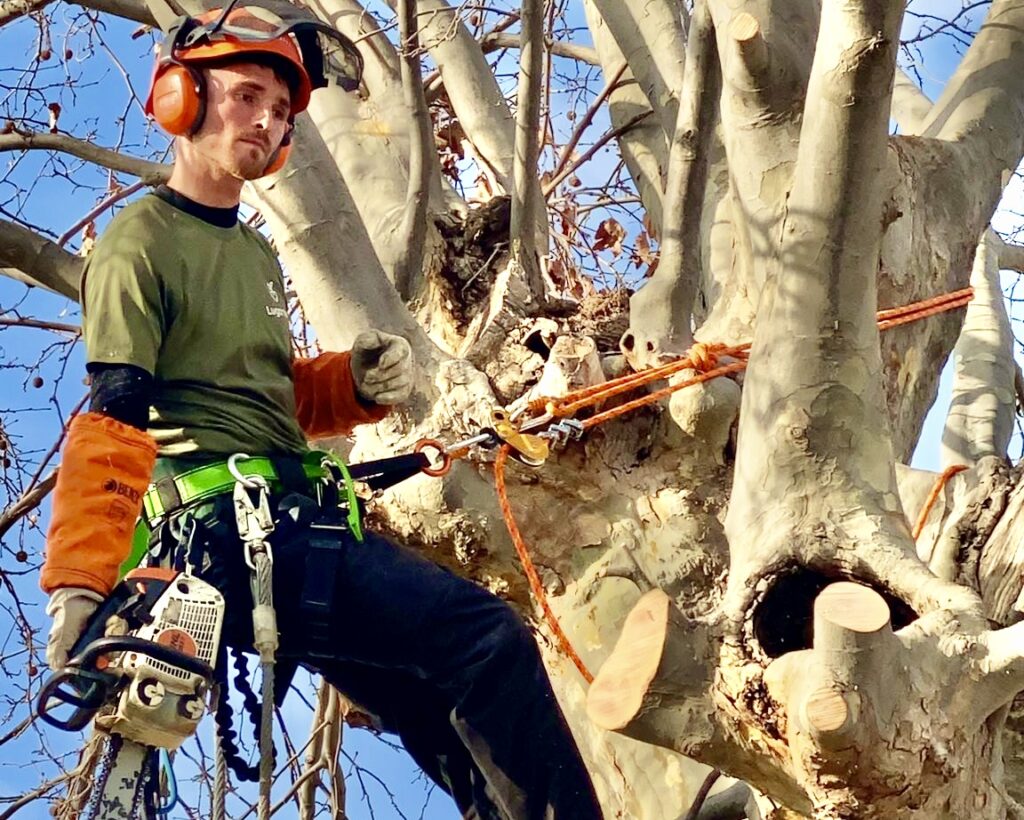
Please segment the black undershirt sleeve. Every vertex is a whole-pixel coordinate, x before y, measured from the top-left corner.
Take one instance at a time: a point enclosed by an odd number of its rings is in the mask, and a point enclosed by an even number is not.
[[[153,383],[153,376],[142,368],[133,365],[123,364],[89,363],[86,370],[91,374],[90,410],[104,414],[143,431],[147,430]]]

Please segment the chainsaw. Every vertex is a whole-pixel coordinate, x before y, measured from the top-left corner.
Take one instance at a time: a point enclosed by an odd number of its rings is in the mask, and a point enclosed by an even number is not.
[[[193,735],[206,710],[208,697],[214,682],[214,671],[224,614],[224,598],[214,587],[187,572],[158,568],[142,568],[129,572],[96,611],[73,648],[67,666],[46,680],[38,699],[37,712],[42,721],[61,729],[79,732],[91,722],[109,738],[98,767],[95,782],[81,820],[135,820],[140,813],[148,820],[170,809],[160,806],[159,761]]]

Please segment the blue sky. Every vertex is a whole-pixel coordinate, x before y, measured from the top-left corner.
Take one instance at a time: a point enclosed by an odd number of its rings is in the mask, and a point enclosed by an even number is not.
[[[17,457],[29,466],[38,462],[58,432],[61,419],[87,390],[80,380],[85,368],[80,345],[51,348],[41,362],[41,352],[67,338],[42,329],[0,328],[0,415]],[[115,145],[123,131],[133,136],[126,147],[134,153],[146,153],[148,145],[163,146],[163,137],[145,126],[139,103],[130,96],[143,94],[149,80],[149,38],[129,39],[137,25],[109,19],[103,36],[120,58],[119,66],[98,43],[90,67],[90,83],[63,95],[60,125],[78,136],[94,133],[98,144]],[[66,168],[79,187],[49,175],[52,160],[42,152],[32,152],[18,159],[17,180],[33,188],[20,216],[61,235],[95,204],[107,182],[103,173],[72,162]],[[422,782],[404,754],[364,732],[348,731],[345,739],[347,753],[384,781],[407,816],[443,820],[459,816],[446,797],[435,792],[421,813],[425,798]],[[42,624],[42,597],[36,587],[36,570],[43,537],[27,522],[22,521],[30,562],[17,563],[18,529],[10,532],[3,543],[2,566],[35,624]],[[0,747],[0,796],[16,795],[54,770],[34,758],[40,742],[32,728],[23,738]],[[10,280],[0,278],[0,309],[72,324],[78,323],[78,305],[38,290],[29,291]],[[25,685],[24,655],[7,655],[20,645],[20,638],[9,629],[0,631],[0,662],[15,680],[0,682],[0,711],[8,726],[25,715],[24,705],[6,703]],[[938,440],[948,399],[949,379],[947,367],[940,396],[928,420],[914,462],[918,467],[937,468]],[[23,55],[34,53],[35,26],[25,20],[0,30],[0,64],[24,64]],[[958,57],[944,42],[926,47],[925,89],[934,99]],[[362,779],[371,794],[376,818],[398,817],[383,788],[368,775]],[[285,716],[297,739],[303,737],[310,718],[299,697],[290,698]],[[355,820],[372,817],[370,808],[361,800],[359,778],[349,777],[349,815]],[[84,58],[88,46],[81,33],[54,43],[54,51],[71,49],[73,62]],[[44,741],[48,748],[72,750],[75,740],[47,730]],[[40,77],[60,82],[64,69],[60,60],[51,59]],[[928,10],[938,15],[946,6],[959,8],[959,1],[929,0]],[[42,819],[48,815],[40,802],[16,816]],[[66,6],[60,13],[67,23],[76,12]],[[0,203],[13,193],[0,185]],[[48,521],[48,508],[43,505],[39,525]],[[0,606],[10,606],[9,598],[0,593]],[[36,375],[43,379],[41,388],[32,385]],[[10,615],[0,615],[3,623],[14,623]],[[4,153],[0,161],[8,163],[15,157]],[[20,488],[15,483],[7,492],[16,495]]]

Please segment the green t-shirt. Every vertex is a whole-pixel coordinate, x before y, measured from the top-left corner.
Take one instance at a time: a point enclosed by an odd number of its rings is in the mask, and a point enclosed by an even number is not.
[[[308,449],[295,417],[291,338],[281,269],[269,244],[258,232],[238,222],[229,228],[217,227],[151,194],[129,205],[113,219],[88,258],[82,280],[83,331],[88,363],[134,364],[155,376],[148,432],[157,440],[160,456],[297,453]]]

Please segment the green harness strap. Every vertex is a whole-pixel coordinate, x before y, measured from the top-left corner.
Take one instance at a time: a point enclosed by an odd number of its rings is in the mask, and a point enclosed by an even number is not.
[[[216,496],[232,489],[235,483],[225,460],[192,468],[163,481],[173,481],[183,506]],[[337,468],[340,475],[348,508],[346,522],[353,536],[360,542],[364,541],[359,504],[353,480],[346,463],[333,453],[310,450],[303,455],[303,470],[311,481],[324,480],[332,475],[323,465],[328,463]],[[119,579],[138,566],[148,551],[152,531],[149,521],[155,520],[168,513],[155,484],[151,484],[143,499],[143,512],[136,525],[129,554],[119,567]],[[265,457],[254,457],[239,462],[239,471],[244,475],[260,476],[272,482],[279,480],[272,461]]]

